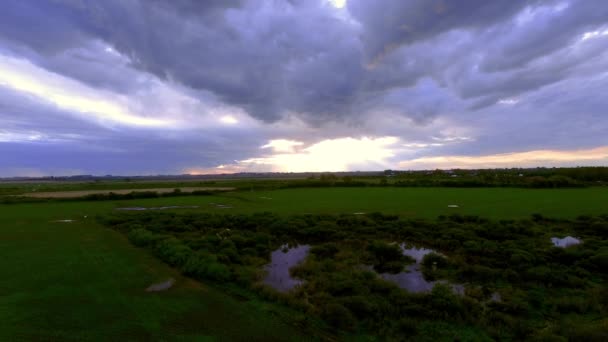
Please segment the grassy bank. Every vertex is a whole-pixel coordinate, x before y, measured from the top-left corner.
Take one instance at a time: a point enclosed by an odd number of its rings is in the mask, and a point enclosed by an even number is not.
[[[51,222],[59,217],[69,216],[74,207],[52,207],[46,208],[44,203],[32,208],[21,208],[17,206],[0,206],[0,268],[3,272],[0,282],[0,341],[53,340],[185,340],[251,340],[251,335],[260,340],[291,340],[302,336],[299,330],[282,322],[277,316],[289,316],[274,306],[255,301],[244,302],[216,289],[185,278],[141,249],[133,248],[124,237],[114,231],[100,227],[93,220],[81,218],[75,223]],[[166,292],[150,293],[143,291],[151,284],[169,279],[176,279],[175,287]]]

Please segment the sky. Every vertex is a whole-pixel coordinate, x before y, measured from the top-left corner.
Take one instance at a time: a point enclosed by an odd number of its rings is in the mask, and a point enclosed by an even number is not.
[[[0,8],[0,177],[20,176],[193,174],[251,172],[360,171],[394,169],[483,168],[554,166],[608,166],[608,0],[221,0],[5,0]]]

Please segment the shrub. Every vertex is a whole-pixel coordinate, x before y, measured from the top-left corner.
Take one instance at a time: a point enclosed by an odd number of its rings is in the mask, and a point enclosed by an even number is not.
[[[218,281],[222,282],[231,279],[231,274],[230,269],[225,265],[218,263],[214,257],[203,253],[196,253],[190,255],[181,270],[187,275],[200,279]]]
[[[447,259],[443,256],[439,254],[435,253],[432,252],[424,256],[422,261],[422,265],[426,267],[430,268],[434,265],[439,268],[447,267],[448,263]]]
[[[463,310],[463,308],[458,297],[453,292],[450,286],[442,283],[437,283],[433,288],[430,295],[430,299],[429,303],[433,311],[433,316],[437,318],[445,319],[449,317],[453,319],[457,317],[454,316],[461,314]]]
[[[184,265],[192,253],[192,250],[181,242],[181,241],[173,237],[172,237],[158,243],[155,249],[158,256],[164,261],[171,265],[176,266],[180,266]]]
[[[324,308],[320,316],[329,324],[334,327],[345,330],[352,329],[356,322],[355,318],[350,311],[343,306],[339,304],[335,303],[328,303]]]
[[[590,261],[595,269],[601,272],[607,273],[608,271],[608,247],[604,247],[599,250],[595,255],[590,258]]]
[[[310,253],[320,258],[333,258],[338,251],[338,246],[334,243],[326,243],[320,245],[314,246],[311,248]]]
[[[147,230],[142,228],[137,228],[139,229],[134,229],[130,230],[128,234],[128,238],[133,244],[137,246],[142,247],[150,246],[156,244],[159,240],[163,238],[160,234],[156,234]]]
[[[378,272],[384,272],[397,273],[401,271],[405,262],[407,259],[403,254],[400,247],[396,244],[390,244],[379,241],[375,241],[368,245],[367,251],[371,254],[374,267]]]
[[[375,307],[372,300],[366,297],[362,296],[350,296],[342,299],[341,303],[359,319],[370,318],[374,315]]]

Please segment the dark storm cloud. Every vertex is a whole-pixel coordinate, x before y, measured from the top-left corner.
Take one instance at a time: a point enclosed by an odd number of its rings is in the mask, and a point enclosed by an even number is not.
[[[454,91],[466,98],[484,97],[474,101],[471,108],[482,108],[496,102],[498,98],[541,87],[566,77],[559,65],[535,66],[532,72],[520,70],[508,75],[495,75],[495,71],[520,69],[539,57],[556,51],[585,31],[606,22],[608,3],[586,0],[575,0],[562,4],[550,0],[504,1],[467,0],[460,1],[429,0],[350,0],[347,7],[353,18],[341,20],[326,1],[204,1],[182,0],[124,1],[57,0],[49,2],[9,2],[2,20],[6,39],[21,42],[46,56],[40,63],[49,68],[95,85],[127,90],[138,85],[129,83],[128,72],[117,70],[106,73],[95,70],[95,64],[83,58],[87,52],[64,52],[70,48],[88,46],[84,38],[101,40],[129,58],[132,65],[160,77],[180,83],[193,89],[211,92],[224,102],[241,107],[254,116],[265,121],[277,121],[287,112],[295,112],[311,123],[320,124],[324,121],[362,114],[395,88],[409,88],[425,75],[452,85]],[[449,32],[473,30],[475,37],[459,51],[465,70],[479,64],[477,71],[465,73],[459,80],[449,80],[449,69],[460,62],[452,60],[454,47],[443,48],[438,44],[453,44],[440,39]],[[435,104],[426,104],[420,110],[403,110],[403,115],[416,112],[415,117],[436,115]],[[528,11],[535,15],[530,22],[515,23],[514,18]]]
[[[348,106],[356,97],[358,77],[362,72],[358,42],[351,34],[350,28],[328,13],[326,3],[314,2],[290,4],[277,2],[275,7],[257,0],[237,9],[216,10],[210,18],[187,18],[185,24],[177,12],[160,11],[157,7],[146,9],[145,20],[133,23],[127,31],[121,28],[105,33],[106,38],[120,51],[131,57],[136,66],[153,73],[162,78],[173,79],[195,89],[211,91],[224,101],[241,107],[256,117],[265,121],[276,121],[286,111],[295,111],[305,114],[320,115],[338,113],[348,113]],[[142,8],[136,8],[135,12],[141,12]]]
[[[49,1],[28,1],[10,0],[2,3],[0,13],[0,38],[6,42],[18,45],[22,44],[32,47],[37,51],[46,55],[51,55],[69,48],[84,45],[89,37],[76,27],[85,22],[78,22],[77,17],[71,15],[70,7],[59,6]]]
[[[498,44],[490,45],[482,65],[483,70],[489,72],[505,70],[521,67],[536,59],[550,54],[570,44],[586,31],[593,30],[599,25],[606,24],[608,20],[608,3],[591,0],[579,0],[569,3],[565,3],[532,9],[526,12],[518,25],[510,23],[504,23],[495,27],[488,34],[495,37],[506,37],[498,40]]]
[[[347,5],[353,15],[364,27],[363,37],[367,53],[371,59],[377,58],[381,55],[397,48],[401,45],[413,43],[417,41],[424,40],[454,29],[475,29],[489,26],[510,18],[526,6],[535,4],[541,1],[534,0],[489,1],[485,0],[461,0],[457,1],[439,0],[382,0],[378,1],[356,0],[350,0]]]
[[[458,86],[459,94],[464,98],[478,98],[473,108],[484,108],[495,103],[502,98],[507,98],[527,93],[566,79],[588,77],[604,70],[608,67],[607,53],[608,49],[608,40],[602,39],[596,41],[580,41],[573,47],[566,47],[548,56],[544,56],[528,62],[524,66],[514,70],[488,73],[474,72],[467,75],[462,75]]]

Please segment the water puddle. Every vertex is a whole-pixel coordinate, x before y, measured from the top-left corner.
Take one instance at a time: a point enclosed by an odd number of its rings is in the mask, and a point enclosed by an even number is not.
[[[400,246],[402,250],[403,254],[413,258],[416,262],[406,267],[405,271],[396,274],[384,273],[379,273],[379,276],[386,280],[394,283],[401,288],[413,293],[430,292],[435,285],[439,283],[446,284],[450,286],[454,292],[460,295],[464,295],[465,289],[464,285],[460,284],[451,284],[444,280],[432,281],[427,281],[424,277],[421,267],[421,263],[425,255],[432,253],[441,254],[431,249],[421,248],[404,243]],[[370,266],[369,270],[374,270]]]
[[[447,206],[450,208],[459,208],[459,205],[452,204]]]
[[[230,205],[221,204],[213,203],[209,203],[209,205],[216,207],[214,208],[223,209],[229,209],[234,208]]]
[[[173,278],[171,278],[167,280],[167,281],[149,286],[146,290],[148,292],[156,292],[165,291],[169,289],[174,285],[175,281]]]
[[[181,209],[196,209],[200,207],[198,206],[164,206],[162,207],[131,207],[115,208],[115,210],[126,211],[143,211],[160,210]]]
[[[421,263],[423,258],[428,254],[433,253],[440,254],[431,249],[421,248],[416,247],[412,245],[409,245],[405,243],[404,243],[400,245],[400,246],[404,255],[409,256],[416,260],[416,263],[419,264]]]
[[[69,219],[68,219],[65,219],[61,220],[56,220],[52,222],[61,223],[72,223],[77,221]]]
[[[571,236],[567,236],[563,238],[552,237],[551,240],[555,247],[564,248],[571,246],[580,244],[582,241],[579,239]]]
[[[301,284],[302,281],[291,277],[289,270],[296,265],[303,261],[306,257],[310,248],[310,245],[302,245],[291,248],[285,245],[271,253],[271,263],[265,266],[267,274],[263,282],[268,285],[281,292],[286,292],[292,289],[297,285]]]
[[[394,283],[400,287],[414,293],[425,292],[430,292],[435,285],[434,281],[430,282],[425,280],[421,270],[418,264],[408,265],[405,271],[396,274],[384,273],[379,274],[383,279]]]

